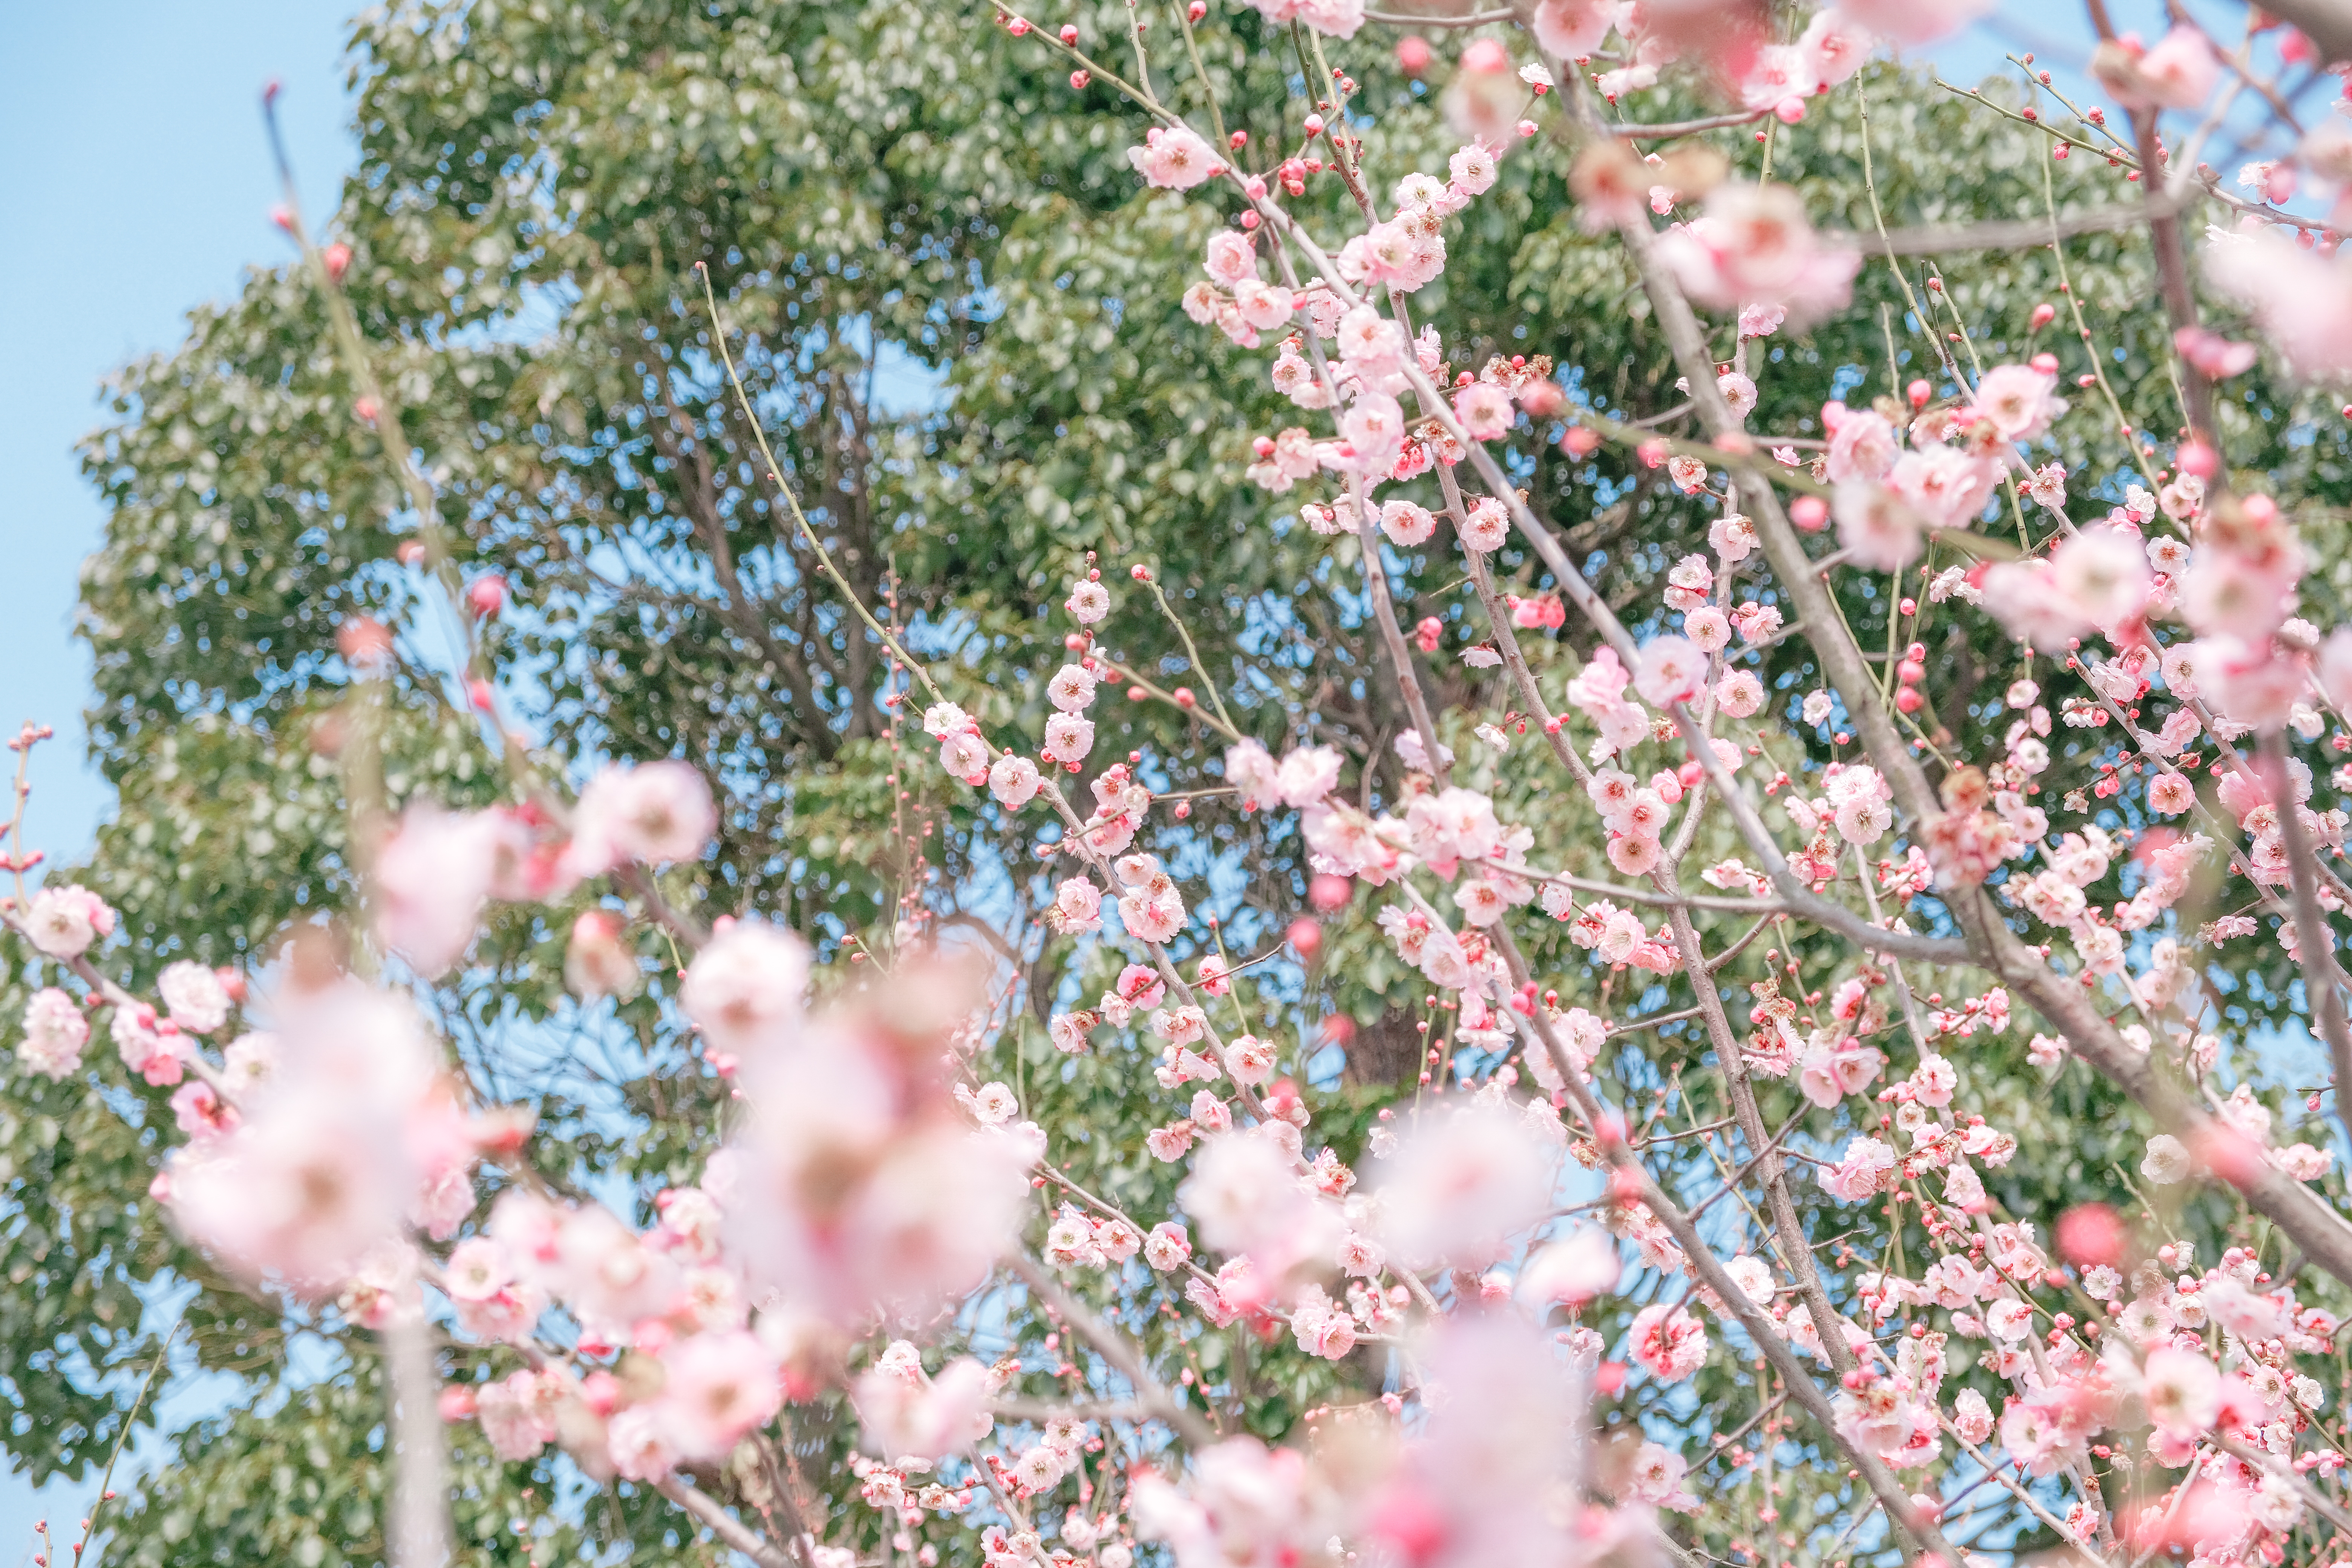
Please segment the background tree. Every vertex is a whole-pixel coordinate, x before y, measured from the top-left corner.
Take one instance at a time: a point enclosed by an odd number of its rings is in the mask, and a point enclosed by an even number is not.
[[[1252,437],[1292,422],[1262,364],[1184,318],[1212,213],[1134,178],[1131,119],[1099,84],[1076,91],[987,18],[878,1],[834,5],[412,5],[353,25],[362,161],[328,229],[362,331],[476,579],[502,578],[512,608],[478,623],[508,711],[575,778],[605,756],[682,756],[722,785],[718,848],[648,889],[683,911],[756,911],[845,956],[937,925],[992,944],[1016,974],[1016,1071],[1078,1184],[1138,1212],[1167,1210],[1178,1172],[1146,1159],[1148,1041],[1068,1061],[1043,1038],[1048,1014],[1107,984],[1110,956],[1053,934],[1035,918],[1051,889],[1003,815],[931,768],[886,651],[834,593],[765,480],[754,434],[721,375],[696,268],[709,269],[764,428],[832,558],[985,723],[1036,730],[1063,647],[1062,584],[1092,563],[1121,592],[1106,646],[1142,679],[1220,693],[1240,729],[1273,746],[1328,741],[1363,767],[1368,799],[1392,799],[1407,719],[1346,538],[1329,539],[1244,479]],[[91,744],[121,801],[80,878],[136,918],[106,963],[136,987],[176,958],[257,966],[288,931],[348,921],[358,895],[344,773],[355,674],[337,633],[362,615],[394,627],[400,652],[379,722],[392,803],[506,799],[505,759],[448,669],[456,629],[402,560],[418,525],[309,279],[290,262],[194,317],[181,350],[129,367],[86,462],[111,512],[83,598],[98,671]],[[229,1415],[171,1435],[171,1460],[118,1518],[120,1550],[151,1562],[367,1561],[383,1551],[371,1471],[383,1413],[375,1363],[307,1310],[256,1306],[124,1194],[142,1191],[162,1153],[165,1096],[16,1075],[0,1119],[11,1209],[0,1337],[9,1457],[39,1479],[100,1464],[124,1426],[121,1374],[150,1362],[176,1310],[196,1366],[239,1379]],[[675,1046],[675,953],[637,927],[662,973],[617,1008],[581,1007],[564,992],[563,947],[574,903],[507,910],[437,1004],[479,1085],[540,1105],[530,1159],[548,1176],[647,1203],[716,1144],[725,1097]],[[1519,158],[1454,234],[1446,276],[1414,300],[1462,368],[1498,354],[1549,355],[1576,404],[1676,437],[1698,428],[1622,250],[1585,231],[1556,163]],[[1761,148],[1744,125],[1709,138],[1744,169],[1767,155],[1819,222],[1868,233],[1864,136],[1888,226],[2044,215],[2042,137],[1887,67],[1837,97]],[[2046,250],[1868,265],[1851,309],[1806,336],[1772,338],[1754,429],[1817,440],[1819,406],[1932,381],[1957,327],[1989,361],[2028,353],[2032,306],[2061,296]],[[1357,905],[1277,959],[1273,1024],[1336,1143],[1358,1137],[1422,1072],[1425,990]],[[1577,458],[1545,441],[1514,475],[1628,623],[1656,627],[1665,571],[1704,542],[1714,511],[1617,446]],[[508,1466],[461,1447],[466,1550],[482,1562],[530,1555],[511,1519],[563,1518],[547,1554],[626,1540],[651,1562],[698,1554],[663,1503],[623,1487],[580,1504],[567,1461]],[[2049,1090],[2019,1034],[1975,1068],[2021,1136],[2116,1126],[2007,1176],[2013,1212],[2124,1191],[2123,1097],[2076,1077]],[[1235,957],[1276,951],[1307,904],[1307,867],[1289,829],[1208,796],[1181,832]],[[2334,510],[2347,500],[2343,428],[2257,371],[2222,423],[2244,465],[2309,498],[2315,620],[2345,586]],[[2145,237],[2122,231],[2068,240],[2065,264],[2136,432],[2174,427]],[[1474,760],[1469,710],[1508,708],[1508,689],[1457,657],[1485,631],[1449,550],[1395,557],[1401,616],[1442,632],[1418,675],[1454,713],[1445,739]],[[1339,1387],[1379,1389],[1377,1357],[1327,1364],[1239,1333],[1194,1347],[1201,1376],[1269,1438]],[[1201,32],[1205,71],[1255,149],[1281,146],[1306,98],[1286,32],[1242,11]],[[1351,112],[1379,168],[1438,167],[1456,143],[1425,82],[1360,47]],[[1096,760],[1132,754],[1156,792],[1217,789],[1223,745],[1195,711],[1114,701]],[[2011,722],[2001,692],[2027,666],[1990,621],[1952,617],[1934,658],[1963,675],[1937,721],[1973,752]],[[1606,995],[1624,1016],[1685,1014],[1686,986],[1618,973],[1548,932],[1529,954],[1571,1003]],[[1806,994],[1851,957],[1834,936],[1776,931],[1721,977],[1737,1014],[1768,974]],[[2086,390],[2057,429],[2065,461],[2117,500],[2142,468],[2109,410]],[[1709,1042],[1679,1016],[1609,1068],[1630,1094],[1698,1081]],[[2228,980],[2227,1013],[2252,1035],[2300,1024],[2294,963],[2273,952]],[[1768,667],[1790,765],[1843,753],[1794,709],[1825,677],[1794,638]],[[1682,1402],[1628,1395],[1619,1418],[1705,1434],[1737,1380],[1715,1366]],[[837,1481],[855,1422],[796,1407],[793,1456]],[[2079,158],[2053,174],[2062,211],[2125,200],[2116,172]],[[1848,578],[1841,607],[1865,648],[1888,641],[1888,586]],[[1577,805],[1487,773],[1527,823],[1568,825]],[[1622,113],[1663,123],[1713,107],[1679,86],[1629,98]],[[1527,638],[1553,689],[1576,668],[1576,626]],[[1516,545],[1494,560],[1503,588],[1530,599],[1558,586]],[[1337,179],[1318,177],[1302,216],[1353,213]],[[1121,38],[1125,6],[1075,12],[1089,38]],[[777,1483],[748,1472],[708,1480],[756,1507]],[[2063,731],[2052,742],[2081,772],[2103,740]],[[1803,1103],[1780,1086],[1763,1106],[1776,1127]],[[1148,568],[1173,613],[1160,615],[1130,569]],[[1726,1113],[1689,1088],[1690,1121]],[[1809,1225],[1832,1207],[1802,1184]]]

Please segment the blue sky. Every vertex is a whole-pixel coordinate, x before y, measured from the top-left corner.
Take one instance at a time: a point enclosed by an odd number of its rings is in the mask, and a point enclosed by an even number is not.
[[[8,607],[0,616],[0,723],[11,732],[26,718],[54,724],[58,738],[37,757],[29,837],[60,859],[82,853],[110,796],[80,760],[88,658],[68,636],[80,563],[100,536],[103,513],[71,455],[74,442],[100,424],[100,379],[119,363],[177,343],[188,308],[234,292],[245,267],[282,259],[286,244],[268,219],[277,193],[257,105],[263,82],[277,77],[307,207],[324,210],[354,159],[341,66],[346,0],[10,0],[0,12],[0,542],[5,542]]]

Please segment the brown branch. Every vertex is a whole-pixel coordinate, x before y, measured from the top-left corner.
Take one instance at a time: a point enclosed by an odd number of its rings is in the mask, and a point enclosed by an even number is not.
[[[2290,870],[2297,957],[2306,990],[2306,1008],[2317,1033],[2327,1047],[2333,1071],[2338,1120],[2352,1130],[2352,1111],[2347,1111],[2347,1098],[2352,1096],[2352,1026],[2348,1026],[2341,987],[2342,972],[2336,956],[2336,935],[2320,903],[2313,869],[2315,856],[2292,794],[2283,731],[2272,731],[2262,736],[2261,752],[2266,763],[2271,799],[2279,817],[2283,845]]]

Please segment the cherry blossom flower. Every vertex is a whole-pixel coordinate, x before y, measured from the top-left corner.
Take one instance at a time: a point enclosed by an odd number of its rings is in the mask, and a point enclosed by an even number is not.
[[[2158,1134],[2148,1141],[2140,1171],[2145,1177],[2158,1185],[2175,1184],[2185,1179],[2189,1173],[2190,1160],[2188,1149],[2177,1139],[2168,1134]]]
[[[1185,126],[1151,128],[1143,146],[1129,149],[1129,161],[1150,186],[1183,190],[1192,188],[1220,174],[1225,166],[1206,141]]]
[[[994,1424],[987,1406],[991,1391],[988,1369],[971,1356],[955,1358],[935,1376],[924,1377],[913,1345],[901,1340],[891,1344],[890,1353],[857,1381],[853,1397],[871,1446],[887,1458],[936,1460],[987,1436]]]
[[[1045,722],[1044,756],[1075,771],[1091,750],[1094,740],[1094,724],[1089,721],[1074,713],[1057,712],[1050,717]]]
[[[579,875],[593,876],[625,861],[658,865],[698,858],[717,829],[717,813],[708,784],[698,771],[682,762],[664,761],[607,767],[600,771],[582,792],[574,816],[572,843],[569,857]]]
[[[1858,478],[1837,485],[1832,509],[1838,523],[1840,544],[1860,566],[1882,572],[1898,571],[1917,556],[1924,546],[1924,520],[1895,489]]]
[[[45,887],[32,897],[26,922],[26,931],[36,948],[51,957],[68,960],[80,957],[97,941],[113,932],[116,913],[95,894],[77,884],[59,887]]]
[[[446,974],[470,945],[488,898],[500,823],[490,814],[451,814],[427,803],[410,805],[379,854],[375,869],[377,901],[376,927],[379,937],[426,980]]]
[[[1420,1116],[1384,1166],[1378,1187],[1381,1201],[1380,1236],[1391,1254],[1418,1267],[1440,1261],[1457,1267],[1479,1268],[1497,1258],[1508,1236],[1537,1222],[1549,1207],[1557,1155],[1542,1140],[1530,1135],[1523,1120],[1496,1108],[1475,1104]]]
[[[1707,195],[1704,216],[1660,237],[1658,248],[1693,300],[1718,310],[1737,310],[1751,302],[1785,308],[1791,321],[1807,323],[1845,305],[1862,259],[1859,251],[1822,247],[1805,216],[1801,202],[1791,188],[1783,184],[1762,186],[1734,181],[1718,185]]]
[[[1695,700],[1705,686],[1709,662],[1705,653],[1685,637],[1669,635],[1652,638],[1642,647],[1633,682],[1643,699],[1655,706],[1664,707]]]
[[[55,987],[44,987],[28,1001],[23,1021],[24,1038],[16,1048],[16,1060],[25,1070],[61,1080],[77,1071],[89,1032],[87,1019],[68,994]]]
[[[1493,497],[1481,497],[1472,503],[1459,531],[1459,536],[1465,548],[1480,553],[1488,553],[1501,547],[1509,535],[1509,516],[1502,502]]]
[[[1633,1359],[1662,1382],[1675,1383],[1693,1375],[1706,1361],[1709,1345],[1704,1327],[1681,1304],[1658,1302],[1637,1312],[1629,1330],[1630,1351]]]
[[[286,1068],[247,1094],[235,1129],[178,1151],[169,1168],[172,1209],[190,1238],[248,1278],[281,1279],[300,1293],[331,1294],[373,1248],[398,1237],[425,1174],[412,1119],[426,1109],[431,1058],[412,1003],[345,982],[315,997],[286,1000]]]
[[[1516,1294],[1528,1305],[1556,1303],[1580,1307],[1615,1289],[1622,1270],[1614,1242],[1601,1230],[1582,1227],[1566,1238],[1551,1242],[1531,1256],[1517,1277]]]
[[[1992,8],[1992,0],[1841,0],[1833,14],[1874,35],[1903,46],[1918,46],[1948,36]]]
[[[2045,433],[2052,420],[2065,410],[2065,402],[2054,395],[2055,374],[2032,366],[2002,363],[1986,372],[1979,382],[1971,405],[1975,416],[1990,421],[2003,438],[2011,441],[2031,440]]]
[[[2206,253],[2206,271],[2218,289],[2246,305],[2288,367],[2300,376],[2315,379],[2352,372],[2352,261],[2338,256],[2325,258],[2303,248],[2273,229],[2217,238]]]
[[[200,1035],[214,1033],[226,1024],[231,1005],[229,994],[215,972],[209,966],[185,960],[168,964],[157,981],[157,991],[169,1011],[171,1019],[181,1030]]]
[[[737,1058],[775,1051],[790,1045],[803,1021],[810,961],[806,946],[793,933],[758,922],[739,922],[716,934],[689,965],[678,994],[683,1009],[714,1047]]]
[[[1534,11],[1530,26],[1538,43],[1547,56],[1571,60],[1591,55],[1607,36],[1616,17],[1618,8],[1605,0],[1541,0]]]
[[[664,1380],[656,1405],[667,1447],[682,1459],[708,1462],[723,1459],[746,1433],[768,1422],[782,1405],[781,1370],[774,1353],[752,1332],[738,1330],[691,1335],[668,1346],[660,1356]]]
[[[1252,0],[1267,20],[1279,25],[1297,20],[1315,31],[1344,39],[1354,37],[1364,18],[1364,0]]]
[[[837,1322],[854,1322],[878,1306],[915,1310],[973,1285],[1009,1240],[1018,1217],[1029,1156],[1016,1139],[964,1121],[937,1074],[940,1040],[963,1019],[965,983],[948,973],[862,995],[815,1016],[785,1046],[746,1064],[744,1082],[753,1114],[733,1144],[732,1194],[721,1201],[726,1233],[750,1274]]]

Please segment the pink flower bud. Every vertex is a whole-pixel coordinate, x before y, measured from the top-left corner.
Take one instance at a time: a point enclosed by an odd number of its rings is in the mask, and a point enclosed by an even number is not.
[[[2126,1226],[2116,1210],[2103,1203],[2085,1203],[2068,1208],[2057,1220],[2054,1236],[2058,1254],[2068,1262],[2082,1268],[2116,1264],[2123,1258],[2127,1236]]]
[[[1460,68],[1463,71],[1484,74],[1503,72],[1508,69],[1508,56],[1503,43],[1492,38],[1479,38],[1464,50],[1460,59]]]

